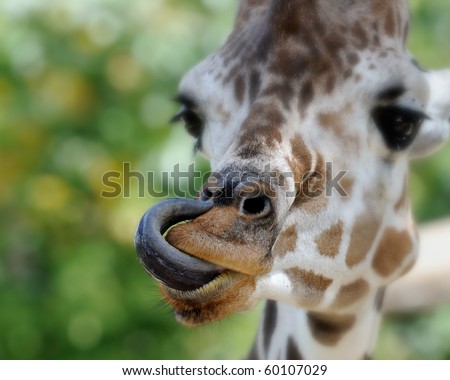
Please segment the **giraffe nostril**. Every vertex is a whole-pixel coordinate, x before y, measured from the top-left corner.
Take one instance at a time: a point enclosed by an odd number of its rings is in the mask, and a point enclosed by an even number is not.
[[[271,210],[271,202],[267,196],[257,196],[259,197],[247,198],[242,199],[240,206],[240,212],[246,216],[261,217],[266,216]]]
[[[212,200],[213,196],[214,198],[214,194],[213,192],[210,188],[206,187],[204,187],[201,192],[201,194],[200,199],[203,201]]]

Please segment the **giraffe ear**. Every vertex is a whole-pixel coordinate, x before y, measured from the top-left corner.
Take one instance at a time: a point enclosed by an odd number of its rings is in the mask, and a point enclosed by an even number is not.
[[[429,96],[425,111],[430,119],[424,121],[418,134],[411,148],[411,153],[413,157],[425,156],[432,153],[442,146],[446,141],[450,139],[450,69],[438,71],[432,71],[425,74],[429,89]]]

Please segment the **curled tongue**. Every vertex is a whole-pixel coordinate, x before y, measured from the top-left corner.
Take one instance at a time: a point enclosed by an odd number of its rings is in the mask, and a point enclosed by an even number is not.
[[[168,287],[182,291],[195,290],[210,282],[220,274],[220,269],[212,264],[184,253],[169,244],[163,237],[164,233],[172,226],[180,222],[195,218],[209,211],[213,206],[212,202],[204,202],[187,199],[170,199],[160,202],[145,213],[140,222],[135,237],[135,246],[140,262],[148,273]]]

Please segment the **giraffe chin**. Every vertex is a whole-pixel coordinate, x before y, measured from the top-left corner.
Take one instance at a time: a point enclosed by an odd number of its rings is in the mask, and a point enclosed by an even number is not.
[[[232,313],[251,309],[257,301],[253,296],[257,277],[267,272],[271,261],[266,254],[272,245],[262,239],[254,239],[251,244],[244,242],[236,245],[237,238],[234,233],[245,228],[246,223],[237,214],[235,209],[231,207],[213,207],[209,211],[189,222],[176,225],[169,230],[166,239],[170,246],[185,254],[205,261],[222,269],[220,274],[199,288],[186,291],[181,291],[165,285],[161,285],[161,292],[166,301],[174,309],[177,321],[188,326],[195,326],[222,319]],[[240,225],[235,225],[240,222],[245,223]]]
[[[139,259],[146,271],[160,282],[163,297],[173,307],[178,321],[185,325],[194,326],[221,319],[234,312],[248,310],[256,303],[253,296],[257,277],[268,272],[271,266],[272,256],[269,254],[278,230],[274,227],[273,214],[266,218],[250,218],[240,213],[237,207],[215,205],[211,202],[176,199],[161,202],[150,209],[143,217],[137,231],[135,242]]]
[[[174,310],[177,321],[184,325],[193,327],[222,319],[232,313],[239,311],[245,311],[254,307],[257,301],[251,297],[255,290],[255,278],[249,275],[233,271],[227,270],[205,285],[195,290],[189,291],[180,291],[161,284],[161,292],[165,300]]]

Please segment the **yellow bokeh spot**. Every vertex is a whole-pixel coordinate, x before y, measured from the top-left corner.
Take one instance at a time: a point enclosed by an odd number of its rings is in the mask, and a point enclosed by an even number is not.
[[[121,54],[112,57],[107,64],[107,73],[109,81],[113,87],[121,91],[128,91],[136,89],[142,82],[143,76],[143,72],[140,65],[132,56],[125,54]]]
[[[120,204],[112,210],[107,219],[107,227],[112,238],[120,243],[132,246],[134,243],[135,232],[141,217],[146,210],[146,208],[151,206],[154,201],[145,198],[129,199],[126,198],[121,200]]]
[[[108,173],[119,173],[121,169],[120,163],[107,156],[98,155],[95,159],[95,165],[90,166],[85,173],[85,177],[91,189],[99,196],[101,195],[103,191],[107,188],[104,182],[104,176]]]
[[[80,74],[72,71],[53,71],[47,74],[37,91],[40,96],[53,108],[61,112],[69,112],[77,114],[89,111],[94,105],[95,101],[91,84],[84,79]]]
[[[46,174],[35,179],[31,184],[29,191],[29,199],[32,205],[37,209],[43,211],[57,211],[65,208],[71,197],[71,191],[67,184],[60,178],[54,175]]]

